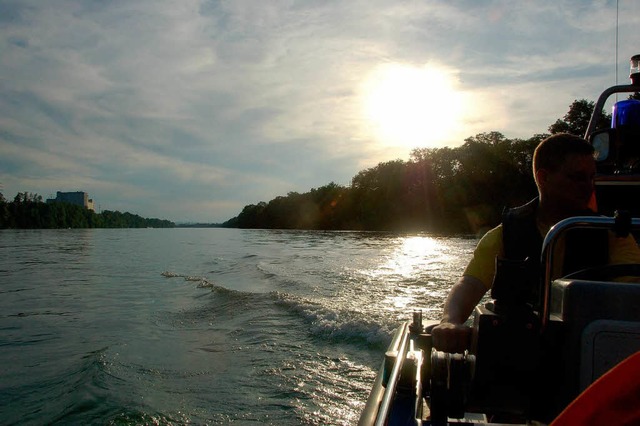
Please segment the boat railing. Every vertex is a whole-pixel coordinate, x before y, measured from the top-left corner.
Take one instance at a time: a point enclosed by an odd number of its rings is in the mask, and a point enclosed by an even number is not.
[[[544,239],[541,257],[542,266],[544,264],[542,313],[541,318],[543,330],[546,327],[550,319],[551,303],[551,287],[553,279],[554,263],[557,259],[554,259],[555,250],[560,239],[568,230],[579,228],[596,229],[605,229],[612,230],[619,226],[615,218],[611,217],[591,216],[577,216],[565,219],[559,222],[551,228]],[[640,218],[630,218],[627,224],[631,230],[640,230]]]
[[[377,419],[375,426],[385,426],[396,391],[396,388],[402,368],[407,350],[407,346],[409,342],[408,323],[403,324],[402,336],[397,350],[396,359],[388,379],[387,385],[384,392],[380,406]]]
[[[380,419],[386,419],[389,413],[402,367],[407,350],[409,338],[408,328],[410,322],[404,322],[396,331],[387,351],[383,362],[361,416],[358,425],[361,426],[367,426],[375,424],[379,424]]]

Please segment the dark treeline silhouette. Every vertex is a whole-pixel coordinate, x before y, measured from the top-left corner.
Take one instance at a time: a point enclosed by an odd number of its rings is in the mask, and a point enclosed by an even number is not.
[[[97,213],[81,206],[62,202],[44,203],[40,195],[24,192],[16,195],[13,201],[9,203],[0,193],[0,229],[15,228],[23,229],[84,228],[142,228],[151,227],[158,228],[175,227],[174,223],[167,220],[145,218],[126,212],[110,211],[106,210],[101,213]]]
[[[222,227],[222,225],[218,223],[179,223],[175,225],[178,228],[217,228]]]
[[[509,139],[499,132],[482,133],[466,139],[461,146],[453,148],[419,148],[412,150],[409,161],[397,160],[380,163],[376,166],[359,172],[352,180],[350,186],[342,186],[332,182],[303,194],[292,192],[269,201],[245,206],[239,215],[225,222],[222,226],[244,228],[350,230],[422,230],[441,233],[479,233],[499,223],[503,208],[520,205],[534,197],[537,193],[532,174],[532,154],[539,142],[550,134],[565,132],[583,136],[595,103],[585,100],[576,100],[571,105],[568,113],[548,128],[549,134],[537,134],[528,139]],[[610,117],[606,115],[597,128],[609,127]]]

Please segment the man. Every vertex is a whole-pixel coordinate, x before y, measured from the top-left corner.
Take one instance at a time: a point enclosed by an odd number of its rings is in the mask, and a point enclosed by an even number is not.
[[[533,172],[539,197],[526,205],[512,211],[504,218],[515,217],[513,224],[506,222],[487,232],[478,244],[471,261],[458,281],[452,288],[445,303],[442,322],[432,330],[434,346],[439,350],[447,352],[463,352],[468,346],[470,330],[464,323],[487,291],[491,288],[496,272],[496,257],[505,258],[505,242],[511,252],[516,251],[523,257],[528,254],[531,259],[540,259],[542,240],[553,224],[569,217],[593,213],[588,207],[594,191],[594,180],[596,169],[592,146],[582,138],[567,134],[556,134],[542,141],[533,153]],[[605,249],[603,263],[640,263],[640,250],[632,236],[620,239],[610,232],[603,242],[608,239],[608,250]],[[503,232],[506,224],[511,231]],[[597,255],[597,250],[591,250]],[[583,244],[582,250],[586,252]]]

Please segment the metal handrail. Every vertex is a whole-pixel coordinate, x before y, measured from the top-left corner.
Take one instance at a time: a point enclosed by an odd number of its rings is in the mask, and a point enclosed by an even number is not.
[[[545,328],[550,318],[550,302],[553,265],[553,255],[557,243],[561,235],[568,230],[576,228],[605,229],[612,229],[615,224],[615,219],[611,217],[589,216],[578,216],[565,219],[559,222],[550,229],[543,242],[541,258],[542,265],[544,266],[543,290],[542,328]],[[631,218],[631,227],[635,229],[640,229],[640,218]]]
[[[406,357],[406,351],[409,339],[409,334],[407,328],[409,323],[404,323],[402,333],[402,339],[398,348],[398,352],[397,357],[390,375],[388,381],[382,400],[375,425],[378,426],[385,426],[389,412],[397,384],[404,361]]]
[[[607,100],[612,94],[619,93],[634,93],[640,91],[640,85],[616,85],[609,88],[602,92],[596,103],[587,128],[584,137],[587,141],[591,133],[596,130],[595,128],[602,114],[602,111]]]

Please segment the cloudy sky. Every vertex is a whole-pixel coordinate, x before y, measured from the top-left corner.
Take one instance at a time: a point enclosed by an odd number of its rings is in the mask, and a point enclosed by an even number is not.
[[[616,83],[616,1],[398,0],[215,0],[0,0],[0,191],[10,200],[19,191],[37,192],[46,198],[60,191],[87,191],[100,209],[125,211],[182,222],[221,222],[238,214],[242,207],[294,191],[303,193],[333,181],[346,186],[359,171],[396,158],[407,160],[413,147],[459,146],[466,138],[482,132],[499,131],[512,139],[544,132],[577,99],[595,100],[602,89]],[[640,1],[618,0],[618,82],[627,84],[629,56],[639,53]]]

